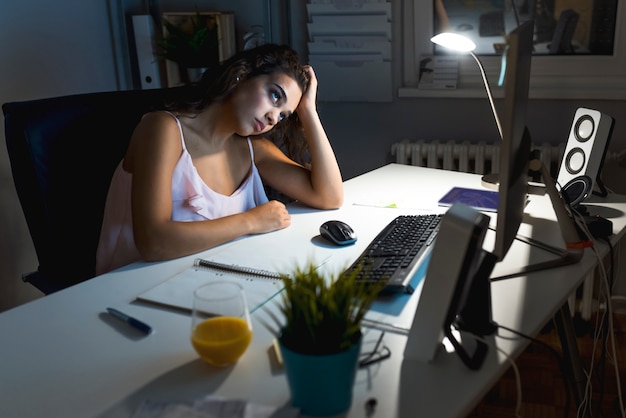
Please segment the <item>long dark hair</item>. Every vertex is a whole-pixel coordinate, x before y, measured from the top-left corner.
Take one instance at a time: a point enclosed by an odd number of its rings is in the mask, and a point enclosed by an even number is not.
[[[233,92],[238,84],[246,80],[262,75],[268,75],[276,73],[283,73],[295,80],[304,94],[308,86],[308,77],[299,61],[298,53],[287,45],[266,44],[255,48],[239,52],[226,60],[220,65],[206,70],[199,81],[191,84],[189,88],[189,96],[185,100],[169,104],[168,109],[174,111],[182,111],[198,113],[211,104],[227,99]],[[295,111],[289,118],[275,125],[273,129],[263,135],[285,151],[287,155],[299,162],[305,163],[307,147],[303,135],[301,123]]]

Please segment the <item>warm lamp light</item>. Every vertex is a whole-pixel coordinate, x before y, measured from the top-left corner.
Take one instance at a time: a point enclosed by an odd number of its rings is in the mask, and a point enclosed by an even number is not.
[[[454,33],[446,32],[437,35],[431,38],[431,42],[443,47],[460,52],[467,52],[472,56],[478,65],[489,100],[494,118],[496,122],[501,140],[503,137],[502,128],[494,103],[488,80],[485,73],[484,68],[480,60],[473,52],[476,47],[475,43],[465,36]]]

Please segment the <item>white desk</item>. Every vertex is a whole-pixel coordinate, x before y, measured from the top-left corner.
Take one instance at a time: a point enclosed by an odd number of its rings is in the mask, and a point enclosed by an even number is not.
[[[272,366],[270,351],[271,335],[255,320],[255,333],[251,347],[234,367],[214,370],[198,359],[189,342],[190,319],[188,314],[133,302],[135,296],[190,265],[197,255],[165,262],[134,264],[0,314],[0,417],[130,417],[144,399],[163,400],[192,399],[212,393],[262,404],[283,405],[290,401],[285,375]],[[240,251],[243,265],[256,256],[250,249],[270,248],[277,260],[303,261],[310,257],[325,259],[327,268],[338,271],[357,256],[385,224],[400,213],[421,213],[444,210],[436,205],[437,199],[452,185],[480,187],[479,175],[391,164],[345,182],[346,201],[342,208],[335,211],[319,211],[292,206],[292,227],[277,232],[249,237],[200,254],[204,256],[221,251]],[[478,372],[467,369],[456,355],[443,353],[432,363],[402,362],[406,336],[387,332],[384,341],[392,350],[391,358],[358,372],[353,401],[348,417],[365,417],[365,402],[372,397],[378,399],[374,417],[462,416],[471,410],[509,366],[505,358],[492,345],[484,365]],[[581,262],[575,265],[492,283],[493,317],[495,322],[534,335],[558,310],[597,262],[588,250]],[[548,198],[533,196],[526,211],[538,238],[556,245],[561,244]],[[324,245],[316,238],[320,223],[335,218],[349,222],[360,237],[354,246],[342,248]],[[594,204],[598,213],[613,220],[618,240],[626,223],[626,197],[614,195]],[[156,331],[145,338],[103,312],[107,306],[116,307],[153,325]],[[502,265],[512,266],[540,256],[540,251],[517,243]],[[518,356],[527,343],[523,340],[497,338],[489,339],[505,352]],[[362,205],[396,201],[401,208],[385,208]],[[369,331],[365,338],[366,343],[376,338],[379,331]],[[522,232],[529,232],[531,225],[523,225]]]

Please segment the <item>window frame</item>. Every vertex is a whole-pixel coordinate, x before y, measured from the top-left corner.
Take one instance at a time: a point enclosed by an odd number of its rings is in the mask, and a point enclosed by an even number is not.
[[[608,99],[615,100],[626,99],[626,40],[622,39],[622,22],[626,22],[626,8],[623,1],[618,1],[616,17],[614,52],[613,56],[585,55],[561,55],[557,56],[541,55],[533,56],[531,81],[529,96],[533,98],[560,99]],[[459,76],[456,90],[418,89],[419,57],[423,54],[432,54],[434,49],[430,39],[433,34],[433,1],[417,0],[402,0],[402,47],[403,61],[402,82],[398,92],[399,97],[484,97],[485,91],[479,69],[474,60],[468,55],[459,55]],[[494,97],[502,97],[502,89],[497,86],[501,59],[497,56],[479,56],[485,69]]]

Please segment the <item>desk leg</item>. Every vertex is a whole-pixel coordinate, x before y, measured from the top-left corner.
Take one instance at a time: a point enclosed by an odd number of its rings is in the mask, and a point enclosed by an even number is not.
[[[570,375],[569,377],[573,385],[574,397],[576,403],[576,407],[579,407],[585,398],[586,377],[584,373],[576,338],[576,336],[568,303],[566,302],[556,314],[555,319],[557,329],[560,339],[565,361]],[[583,417],[590,417],[588,405],[586,405],[583,412]]]

